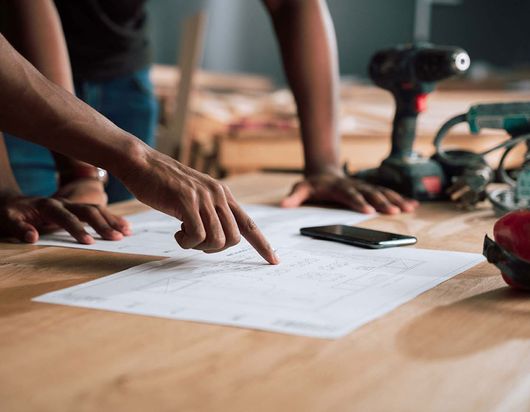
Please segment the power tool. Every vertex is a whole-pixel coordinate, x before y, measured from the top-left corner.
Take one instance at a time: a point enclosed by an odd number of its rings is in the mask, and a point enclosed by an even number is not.
[[[423,157],[413,151],[413,145],[416,134],[417,115],[426,109],[426,99],[428,94],[433,91],[437,82],[465,72],[470,66],[470,57],[462,48],[446,46],[436,46],[427,43],[419,44],[402,45],[377,52],[372,58],[369,67],[370,77],[376,85],[392,93],[396,106],[391,139],[392,143],[391,153],[378,168],[358,172],[353,176],[369,182],[391,188],[409,197],[420,200],[431,200],[445,197],[444,190],[446,183],[444,171],[437,161]]]
[[[447,192],[452,200],[467,209],[474,207],[480,200],[489,199],[498,215],[502,215],[513,210],[530,208],[530,101],[518,102],[478,104],[471,107],[468,112],[449,119],[439,130],[434,140],[436,153],[433,157],[444,169],[448,186]],[[453,126],[464,122],[468,124],[471,134],[478,135],[483,128],[503,130],[509,134],[509,138],[503,142],[487,150],[479,153],[457,150],[447,151],[442,148],[443,139]],[[520,168],[508,173],[504,165],[509,153],[520,144],[526,144],[526,152]],[[493,168],[486,163],[485,156],[499,150],[505,150],[497,167]],[[487,190],[490,183],[504,183],[505,187]]]

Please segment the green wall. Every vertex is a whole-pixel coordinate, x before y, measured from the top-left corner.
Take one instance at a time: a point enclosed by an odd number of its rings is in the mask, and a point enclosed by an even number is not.
[[[156,62],[175,63],[178,46],[179,32],[178,27],[183,18],[198,8],[206,8],[209,17],[205,50],[202,67],[218,71],[241,71],[261,73],[271,76],[281,82],[283,78],[277,47],[267,14],[259,0],[211,0],[197,1],[175,0],[150,0],[149,5]],[[505,67],[530,63],[530,26],[527,22],[530,12],[530,0],[463,0],[460,6],[434,6],[432,18],[432,42],[460,45],[467,49],[474,61],[481,60]],[[347,75],[365,76],[367,61],[378,48],[412,40],[415,0],[329,0],[328,3],[336,29],[338,42],[341,74]]]

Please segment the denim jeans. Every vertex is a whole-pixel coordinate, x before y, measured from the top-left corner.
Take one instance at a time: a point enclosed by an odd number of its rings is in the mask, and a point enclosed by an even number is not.
[[[149,69],[144,69],[128,75],[106,81],[75,81],[76,95],[121,128],[141,139],[153,147],[158,115],[158,105],[153,93],[153,89],[149,79]],[[43,147],[5,134],[6,144],[12,168],[18,183],[23,193],[30,196],[49,196],[57,190],[55,163],[49,151]],[[124,186],[111,174],[106,190],[109,197],[109,202],[115,202],[129,199],[133,197]]]

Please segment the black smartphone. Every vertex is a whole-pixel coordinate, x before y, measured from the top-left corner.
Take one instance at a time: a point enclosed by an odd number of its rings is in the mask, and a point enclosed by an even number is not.
[[[300,229],[300,234],[320,239],[331,240],[349,244],[360,247],[376,249],[416,244],[417,240],[416,237],[404,235],[344,225],[329,225],[331,226],[308,227]]]

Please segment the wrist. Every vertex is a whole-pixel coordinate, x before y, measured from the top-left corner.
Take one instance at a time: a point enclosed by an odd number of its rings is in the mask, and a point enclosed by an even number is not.
[[[154,150],[137,138],[134,138],[125,140],[120,151],[106,168],[123,183],[127,186],[127,182],[129,182],[133,179],[140,173],[148,168],[150,155],[150,153]]]
[[[73,167],[60,172],[58,187],[62,187],[71,183],[88,180],[99,182],[103,188],[108,182],[108,174],[106,170],[101,168],[92,166],[87,164],[80,164]]]
[[[339,158],[340,158],[339,152],[340,153],[334,133],[322,133],[311,139],[306,133],[303,140],[304,146],[304,173],[306,177],[318,175],[340,175],[342,171]]]
[[[310,177],[324,175],[342,176],[343,174],[342,168],[340,166],[337,162],[331,161],[333,162],[321,163],[314,163],[306,162],[304,170],[304,177]]]
[[[7,189],[0,189],[0,204],[2,204],[11,200],[18,198],[23,197],[23,195],[20,190],[9,188],[5,188]]]
[[[73,180],[58,187],[57,193],[62,192],[68,192],[72,190],[85,190],[88,188],[91,190],[96,190],[101,192],[105,192],[105,186],[102,181],[94,178],[84,178],[80,177],[75,180]]]
[[[4,200],[13,198],[23,196],[23,194],[14,176],[11,171],[11,167],[7,167],[7,170],[0,170],[0,199]],[[2,143],[0,133],[0,144]],[[2,163],[2,159],[0,159],[0,163]]]

